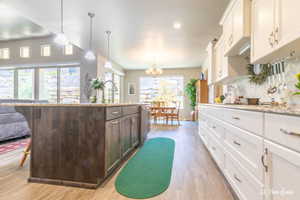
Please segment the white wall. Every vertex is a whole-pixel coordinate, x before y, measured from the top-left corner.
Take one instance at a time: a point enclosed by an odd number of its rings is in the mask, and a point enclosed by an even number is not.
[[[96,77],[97,71],[97,61],[87,61],[84,57],[84,51],[74,45],[74,55],[64,55],[63,52],[64,48],[55,44],[53,41],[54,39],[52,35],[47,37],[38,38],[32,39],[16,40],[6,41],[0,42],[0,48],[10,48],[10,59],[6,60],[0,60],[0,67],[27,67],[50,66],[56,66],[76,64],[80,67],[81,85],[81,102],[87,102],[88,100],[85,94],[84,89],[86,85],[85,78],[87,74],[90,78]],[[41,57],[41,46],[46,44],[51,44],[51,57]],[[29,45],[31,54],[30,58],[20,58],[20,47]]]
[[[125,103],[138,103],[139,101],[139,81],[140,77],[147,76],[149,76],[145,74],[145,70],[127,70],[125,74],[125,85],[124,89],[125,93],[124,97]],[[190,79],[194,78],[198,79],[200,77],[201,67],[197,67],[199,68],[191,68],[171,69],[164,69],[163,75],[160,76],[183,76],[184,78],[184,87]],[[181,118],[184,119],[191,120],[190,113],[192,110],[189,104],[190,104],[188,97],[185,94],[184,101],[184,110],[181,111]],[[135,83],[137,92],[136,95],[128,95],[128,83]]]

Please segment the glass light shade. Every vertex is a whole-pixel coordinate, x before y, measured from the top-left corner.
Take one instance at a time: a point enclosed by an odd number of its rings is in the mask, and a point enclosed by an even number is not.
[[[254,73],[257,75],[259,75],[261,73],[262,69],[260,64],[255,64],[253,68]]]
[[[54,42],[62,46],[65,45],[67,45],[69,42],[65,34],[64,33],[61,33],[57,34],[54,40]]]
[[[93,51],[89,50],[90,51],[87,51],[85,55],[85,59],[90,60],[91,60],[91,61],[96,59],[96,57]]]
[[[112,69],[112,63],[110,61],[106,61],[105,65],[104,66],[105,68]]]

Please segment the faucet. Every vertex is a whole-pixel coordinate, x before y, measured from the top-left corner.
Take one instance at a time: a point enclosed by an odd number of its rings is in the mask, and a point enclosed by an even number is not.
[[[118,91],[118,89],[115,84],[112,80],[108,80],[103,83],[104,88],[102,94],[102,102],[104,105],[105,101],[105,86],[107,83],[111,83],[112,85],[112,90],[114,91]]]

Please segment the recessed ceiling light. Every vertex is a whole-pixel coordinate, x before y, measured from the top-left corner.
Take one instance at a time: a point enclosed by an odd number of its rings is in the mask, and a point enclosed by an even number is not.
[[[180,29],[181,27],[181,23],[177,22],[176,21],[173,25],[174,29]]]

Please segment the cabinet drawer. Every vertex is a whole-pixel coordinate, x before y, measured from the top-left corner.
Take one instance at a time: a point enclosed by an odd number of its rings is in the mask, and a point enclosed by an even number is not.
[[[120,107],[107,107],[106,110],[106,120],[110,120],[114,119],[119,118],[122,116],[122,108]]]
[[[212,117],[208,117],[208,120],[207,125],[210,130],[221,143],[223,143],[225,135],[223,122]]]
[[[226,153],[225,162],[225,175],[227,179],[239,197],[240,200],[263,200],[263,185],[255,180],[240,164],[236,161],[230,153]]]
[[[208,143],[209,141],[207,137],[208,137],[208,132],[207,134],[206,126],[202,125],[203,126],[199,126],[199,135],[205,146],[208,148]]]
[[[209,146],[209,151],[210,151],[212,156],[221,170],[222,169],[224,168],[224,162],[225,156],[223,148],[219,142],[218,142],[216,137],[210,134],[209,136],[208,134]]]
[[[225,146],[228,151],[250,172],[262,183],[263,181],[263,167],[261,163],[261,157],[263,153],[263,140],[262,138],[243,130],[235,127],[228,124],[225,128]]]
[[[300,152],[300,117],[283,115],[265,113],[265,134],[266,138],[293,149],[299,152]]]
[[[228,122],[238,127],[251,132],[259,135],[263,135],[263,113],[261,112],[245,111],[241,110],[229,109],[224,109],[224,119]]]
[[[205,115],[209,115],[214,117],[218,119],[223,119],[223,114],[222,110],[224,109],[220,108],[219,108],[211,106],[200,106],[200,111],[198,112],[205,114]]]
[[[139,107],[137,106],[125,106],[121,108],[123,109],[123,115],[127,115],[134,114],[139,112]]]

